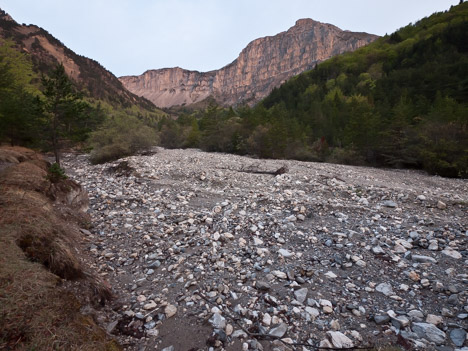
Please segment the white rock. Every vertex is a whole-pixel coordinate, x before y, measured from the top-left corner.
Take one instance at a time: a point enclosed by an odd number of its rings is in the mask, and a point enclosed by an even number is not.
[[[288,328],[287,324],[283,323],[281,323],[281,324],[274,328],[269,331],[268,335],[279,338],[282,338],[286,333],[288,329]]]
[[[350,339],[342,333],[337,331],[328,331],[327,334],[331,342],[335,348],[350,348],[354,347],[354,344],[351,339]]]
[[[375,287],[376,291],[377,291],[387,296],[390,296],[394,294],[392,286],[388,283],[381,283]]]
[[[254,237],[254,239],[253,237],[254,245],[259,246],[259,245],[263,245],[264,244],[263,240],[262,240],[259,238],[258,237]]]
[[[443,318],[444,317],[431,314],[428,314],[426,318],[426,322],[438,326],[436,325],[442,324],[443,320]]]
[[[146,310],[151,310],[156,308],[157,306],[157,304],[152,300],[147,304],[145,304],[143,308]]]
[[[272,318],[270,314],[269,313],[265,313],[263,316],[262,321],[264,325],[269,326],[271,325]]]
[[[442,254],[443,254],[450,257],[455,259],[459,259],[463,257],[462,256],[459,252],[455,250],[450,247],[446,247],[442,252]]]
[[[218,312],[215,312],[210,320],[209,320],[213,327],[217,329],[224,329],[226,326],[226,321],[224,317]]]
[[[278,252],[281,256],[288,258],[294,256],[294,253],[292,253],[289,251],[285,249],[279,249]]]
[[[332,279],[338,278],[337,277],[337,275],[331,271],[328,271],[328,272],[324,274],[327,278]]]
[[[278,278],[283,279],[287,279],[287,274],[283,272],[276,270],[274,271],[271,272],[271,273]]]
[[[167,305],[164,310],[164,314],[165,313],[167,318],[171,318],[173,316],[177,313],[177,307],[173,305]]]
[[[307,288],[301,288],[303,289],[299,289],[294,292],[295,297],[298,302],[302,303],[306,300],[307,296],[308,290]]]

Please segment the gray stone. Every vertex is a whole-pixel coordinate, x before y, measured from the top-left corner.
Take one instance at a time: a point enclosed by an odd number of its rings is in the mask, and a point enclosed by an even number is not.
[[[376,286],[375,290],[387,296],[390,296],[394,294],[392,286],[388,283],[382,283]]]
[[[436,259],[433,258],[428,256],[418,255],[412,255],[412,260],[416,262],[423,263],[437,263]]]
[[[378,246],[376,246],[372,248],[372,252],[377,255],[381,255],[385,253],[383,249],[381,248],[383,247]]]
[[[281,324],[274,328],[269,331],[268,335],[275,337],[282,338],[285,334],[286,333],[288,328],[287,324],[283,323],[281,323]]]
[[[171,346],[165,348],[160,351],[174,351],[175,350],[174,346],[171,345]]]
[[[444,332],[432,324],[428,323],[414,323],[412,328],[413,330],[419,337],[435,343],[438,345],[442,344],[445,341],[446,335]]]
[[[461,259],[462,257],[462,255],[457,251],[449,247],[447,247],[442,251],[442,255],[443,254],[454,259]]]
[[[224,329],[226,325],[226,321],[225,319],[220,313],[216,312],[215,312],[210,320],[209,320],[213,327],[219,329]]]
[[[375,315],[374,318],[375,323],[378,325],[386,324],[386,323],[390,322],[390,317],[387,315]]]
[[[397,205],[394,201],[388,200],[386,201],[382,204],[386,207],[392,208],[396,208],[397,206]]]
[[[242,330],[236,330],[232,333],[232,337],[235,338],[246,338],[248,337],[247,333]]]
[[[461,329],[452,329],[449,335],[451,337],[450,338],[454,344],[458,347],[462,347],[466,339],[467,333],[465,330]]]
[[[285,249],[279,249],[278,252],[281,256],[288,258],[292,257],[293,255],[294,257],[294,253],[292,253],[289,251]]]
[[[337,331],[328,331],[327,334],[331,342],[335,348],[353,348],[354,346],[353,342],[346,336],[342,333]]]
[[[296,290],[294,293],[296,300],[301,303],[304,303],[307,297],[308,289],[306,288],[301,288],[303,289]]]
[[[257,290],[266,291],[270,289],[271,287],[271,286],[268,282],[262,281],[256,281],[256,282],[255,286]]]

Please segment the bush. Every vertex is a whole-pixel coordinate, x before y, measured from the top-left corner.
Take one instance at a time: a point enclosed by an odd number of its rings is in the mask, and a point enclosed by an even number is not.
[[[337,148],[333,148],[332,152],[326,161],[332,163],[340,164],[351,165],[361,166],[366,164],[363,156],[353,149]]]
[[[132,116],[117,116],[106,121],[101,129],[93,133],[90,138],[90,143],[92,150],[90,159],[93,164],[109,162],[120,158],[133,155],[138,152],[142,151],[149,148],[157,143],[157,138],[155,130],[145,125],[138,119]]]
[[[47,177],[48,180],[53,183],[57,183],[61,180],[63,180],[68,178],[65,173],[65,172],[60,166],[58,163],[54,163],[49,167]]]

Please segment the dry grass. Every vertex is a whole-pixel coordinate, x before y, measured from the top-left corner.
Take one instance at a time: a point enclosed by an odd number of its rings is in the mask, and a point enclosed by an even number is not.
[[[64,217],[68,211],[58,211],[50,198],[51,183],[46,180],[47,163],[34,156],[31,152],[17,149],[4,151],[0,148],[0,161],[10,158],[9,167],[0,172],[0,326],[0,350],[120,350],[119,346],[108,338],[105,332],[97,326],[91,317],[82,315],[79,311],[81,307],[79,300],[61,284],[62,279],[78,279],[91,277],[87,283],[102,294],[101,298],[108,298],[111,291],[96,278],[86,272],[79,258],[76,241],[80,235],[76,224],[76,217]]]

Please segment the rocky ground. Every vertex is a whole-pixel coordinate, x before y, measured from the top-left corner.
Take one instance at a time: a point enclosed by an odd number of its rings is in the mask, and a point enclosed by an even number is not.
[[[128,350],[313,350],[317,347],[340,348],[395,345],[405,348],[449,350],[467,350],[468,308],[468,181],[446,179],[412,171],[375,169],[293,161],[260,160],[230,155],[205,153],[195,150],[158,150],[155,155],[132,157],[110,164],[91,166],[84,155],[68,155],[63,163],[68,173],[88,190],[94,228],[90,231],[84,230],[92,264],[110,282],[117,297],[112,307],[100,319]],[[277,176],[249,171],[274,171],[285,165],[289,172]]]

